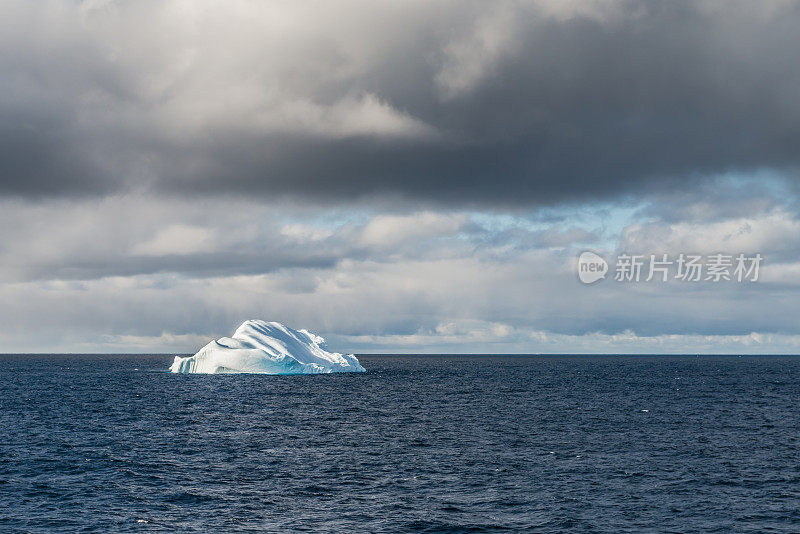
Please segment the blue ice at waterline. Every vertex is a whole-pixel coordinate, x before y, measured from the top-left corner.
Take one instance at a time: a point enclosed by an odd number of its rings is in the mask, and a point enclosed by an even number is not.
[[[172,373],[201,373],[205,374],[224,373],[301,374],[311,374],[341,372],[366,372],[354,355],[327,352],[324,339],[306,330],[294,330],[276,322],[268,322],[260,320],[247,320],[235,332],[232,337],[224,337],[210,342],[192,357],[182,357],[176,356],[170,368]]]

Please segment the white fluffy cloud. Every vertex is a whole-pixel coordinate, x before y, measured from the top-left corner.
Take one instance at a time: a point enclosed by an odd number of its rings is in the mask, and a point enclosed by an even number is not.
[[[643,251],[657,253],[662,252],[676,254],[681,252],[690,253],[742,252],[747,253],[765,252],[772,255],[797,254],[797,245],[800,241],[800,221],[793,215],[782,210],[776,210],[771,212],[761,213],[753,217],[736,218],[706,223],[684,222],[665,224],[661,221],[650,223],[638,223],[626,228],[622,237],[621,248],[626,251],[635,252]]]

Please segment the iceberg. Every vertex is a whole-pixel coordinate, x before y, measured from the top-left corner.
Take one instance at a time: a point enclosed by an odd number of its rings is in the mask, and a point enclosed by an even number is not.
[[[172,373],[252,373],[275,374],[308,374],[342,372],[366,372],[355,356],[329,352],[324,349],[325,343],[323,338],[305,330],[294,330],[276,322],[268,322],[260,320],[248,320],[238,327],[232,337],[224,337],[210,342],[191,357],[176,356],[170,368]]]

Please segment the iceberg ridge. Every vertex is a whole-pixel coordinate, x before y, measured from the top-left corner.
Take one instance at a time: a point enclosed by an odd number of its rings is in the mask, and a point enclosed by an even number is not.
[[[355,356],[329,352],[324,349],[324,339],[306,330],[294,330],[276,322],[268,322],[260,320],[248,320],[238,327],[232,337],[224,337],[210,342],[191,357],[182,357],[176,356],[170,368],[172,373],[252,373],[275,374],[309,374],[339,372],[366,372]]]

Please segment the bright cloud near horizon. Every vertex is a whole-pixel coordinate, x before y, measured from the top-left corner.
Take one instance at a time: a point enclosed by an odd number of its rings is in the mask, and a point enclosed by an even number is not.
[[[0,302],[0,352],[194,352],[211,338],[229,335],[244,319],[261,318],[320,333],[336,351],[400,353],[800,353],[800,102],[800,66],[800,2],[598,0],[323,2],[54,0],[40,3],[10,0],[0,4]],[[620,254],[761,254],[764,259],[758,282],[616,282],[612,271],[606,279],[586,286],[576,276],[577,257],[588,249],[612,260]]]

